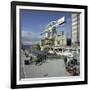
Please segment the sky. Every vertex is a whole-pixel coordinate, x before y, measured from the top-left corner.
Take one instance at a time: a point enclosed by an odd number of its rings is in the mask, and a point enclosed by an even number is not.
[[[21,39],[23,44],[26,45],[34,44],[39,42],[41,38],[41,35],[40,35],[42,31],[44,31],[45,28],[49,22],[58,20],[59,19],[63,17],[64,15],[65,17],[65,21],[66,23],[57,27],[57,31],[59,32],[60,31],[64,31],[67,37],[67,38],[71,38],[71,28],[72,30],[71,25],[71,14],[73,13],[67,12],[62,12],[58,11],[60,12],[51,11],[53,12],[49,11],[43,11],[37,10],[39,11],[33,10],[29,10],[21,9],[20,12],[20,19],[21,35]]]

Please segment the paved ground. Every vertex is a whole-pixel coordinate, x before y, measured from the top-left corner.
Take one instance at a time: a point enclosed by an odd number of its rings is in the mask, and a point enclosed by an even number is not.
[[[64,66],[64,61],[61,59],[55,59],[57,60],[53,59],[51,60],[47,59],[47,61],[41,65],[34,65],[36,64],[30,65],[24,65],[25,56],[22,52],[21,59],[21,78],[34,78],[49,77],[59,77],[66,76],[70,76],[70,75],[66,70]]]

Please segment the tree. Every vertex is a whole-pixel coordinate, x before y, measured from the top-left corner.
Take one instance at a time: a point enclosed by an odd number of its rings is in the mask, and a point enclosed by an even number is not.
[[[39,44],[37,44],[36,47],[37,50],[40,50],[41,49]]]

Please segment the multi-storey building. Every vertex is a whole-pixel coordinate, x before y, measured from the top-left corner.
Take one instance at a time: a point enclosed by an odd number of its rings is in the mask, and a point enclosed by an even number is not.
[[[51,47],[55,48],[56,47],[60,48],[58,47],[66,46],[67,45],[67,41],[66,36],[64,32],[60,32],[60,33],[55,36],[56,37],[49,38],[45,38],[41,39],[41,44],[40,42],[41,50],[43,50],[47,49],[48,51]]]
[[[72,13],[71,19],[72,17],[72,45],[76,45],[76,46],[80,45],[80,14],[75,14],[77,13],[73,14]]]
[[[55,41],[55,46],[66,46],[67,45],[67,41],[66,36],[64,32],[61,32],[56,36]]]

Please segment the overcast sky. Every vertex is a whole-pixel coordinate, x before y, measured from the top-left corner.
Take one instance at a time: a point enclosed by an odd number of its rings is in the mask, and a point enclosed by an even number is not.
[[[28,10],[20,10],[20,19],[21,23],[20,21],[21,27],[21,39],[23,44],[27,45],[39,42],[41,37],[40,34],[44,29],[47,24],[52,21],[55,21],[63,17],[64,15],[65,17],[65,19],[66,23],[62,25],[57,28],[59,32],[60,31],[65,31],[67,37],[70,38],[71,36],[71,14],[73,13],[65,12],[57,12],[43,11]]]

